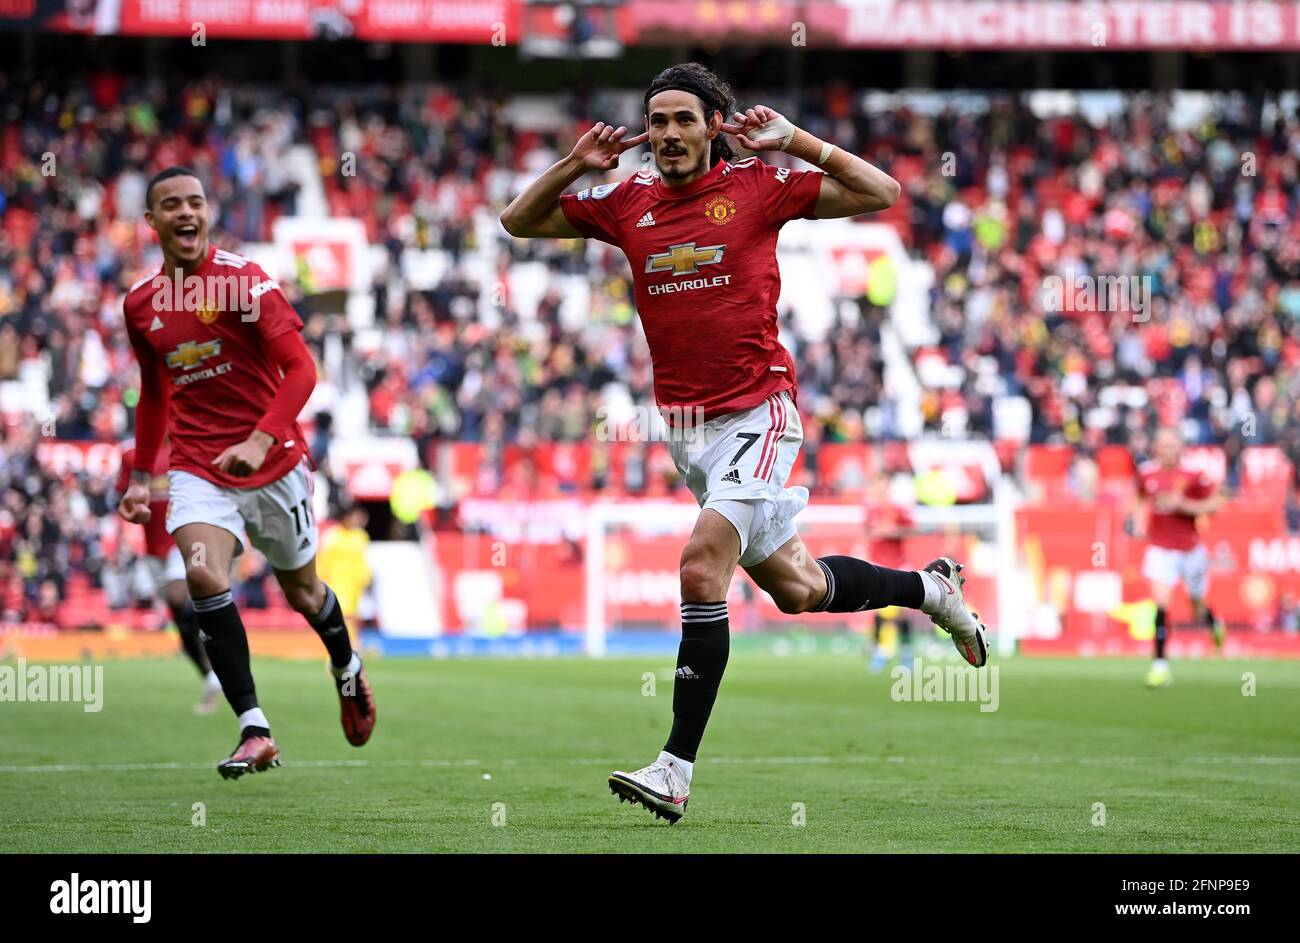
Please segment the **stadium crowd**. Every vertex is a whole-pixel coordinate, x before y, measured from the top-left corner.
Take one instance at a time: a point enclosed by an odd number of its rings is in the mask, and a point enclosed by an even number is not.
[[[98,521],[111,509],[104,481],[53,477],[34,460],[42,434],[69,440],[119,440],[130,436],[137,372],[121,323],[122,292],[158,262],[155,240],[142,218],[145,182],[160,167],[183,162],[198,171],[220,213],[212,240],[227,247],[269,240],[274,219],[294,212],[302,193],[285,157],[295,145],[313,147],[331,214],[358,217],[392,262],[374,283],[377,330],[363,343],[338,315],[316,310],[300,285],[289,287],[321,365],[322,393],[312,403],[327,410],[339,390],[365,385],[371,428],[428,442],[442,438],[485,442],[576,441],[589,437],[607,390],[618,386],[633,403],[651,401],[651,366],[635,322],[630,272],[617,251],[573,242],[523,242],[496,235],[497,279],[515,266],[539,261],[551,275],[586,277],[593,302],[582,324],[562,317],[562,294],[548,287],[533,318],[522,318],[506,291],[498,300],[499,326],[479,323],[481,285],[466,260],[484,248],[475,213],[497,212],[524,183],[564,151],[590,118],[607,117],[581,95],[564,104],[572,123],[552,132],[514,127],[507,101],[445,87],[334,86],[293,89],[137,79],[99,72],[28,82],[0,74],[0,413],[0,567],[6,607],[48,605],[69,567],[97,574],[116,565],[99,550]],[[999,398],[1024,395],[1031,405],[1030,442],[1096,446],[1123,441],[1142,456],[1155,423],[1181,421],[1193,442],[1222,444],[1232,458],[1244,445],[1277,444],[1300,466],[1300,116],[1276,102],[1225,97],[1198,127],[1176,127],[1167,99],[1130,95],[1119,115],[1096,127],[1079,112],[1040,118],[1018,96],[989,97],[986,110],[867,108],[867,100],[834,86],[807,90],[791,117],[814,133],[864,154],[899,178],[905,194],[882,218],[897,225],[911,253],[933,265],[936,344],[913,353],[959,366],[959,382],[925,388],[921,407],[929,430],[990,437]],[[825,337],[805,336],[785,317],[781,337],[795,353],[809,438],[826,441],[898,438],[897,404],[884,385],[880,333],[887,313],[861,300],[859,317],[837,323]],[[1043,283],[1053,275],[1139,275],[1145,293],[1119,310],[1044,310]],[[404,279],[404,253],[441,248],[453,262],[431,287],[413,290]]]

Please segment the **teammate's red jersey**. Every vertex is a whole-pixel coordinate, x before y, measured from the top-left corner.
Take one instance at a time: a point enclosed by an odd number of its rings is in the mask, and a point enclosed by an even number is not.
[[[884,531],[908,530],[914,526],[914,519],[910,509],[890,501],[868,502],[866,509],[869,539],[868,558],[873,564],[895,569],[904,568],[904,538],[899,536],[876,536]]]
[[[281,383],[282,373],[267,351],[272,341],[288,333],[301,331],[303,324],[280,288],[255,262],[211,245],[206,260],[179,289],[165,283],[172,279],[153,276],[139,281],[128,293],[124,303],[126,326],[143,373],[153,371],[170,396],[167,427],[172,445],[171,469],[188,471],[224,487],[256,488],[285,476],[300,460],[306,449],[303,434],[296,420],[274,434],[277,439],[257,473],[241,478],[221,471],[212,463],[227,447],[244,442],[259,425]],[[189,295],[191,283],[202,287],[208,300],[199,305]],[[137,448],[144,449],[144,435],[137,430]]]
[[[171,451],[169,442],[165,441],[154,464],[154,476],[150,482],[150,497],[148,506],[151,513],[151,519],[143,525],[146,551],[149,556],[165,559],[173,546],[173,541],[166,529],[166,517],[168,501],[168,484],[167,473]],[[134,464],[135,450],[133,446],[123,452],[115,491],[119,499],[125,493],[130,482],[130,475]]]
[[[704,177],[680,187],[667,187],[655,172],[643,171],[627,180],[560,197],[560,205],[568,221],[582,234],[622,248],[632,269],[637,307],[652,358],[656,400],[661,408],[689,411],[702,407],[706,419],[751,408],[782,389],[797,390],[793,359],[779,343],[776,306],[781,286],[775,248],[780,227],[792,218],[813,218],[823,174],[813,171],[791,171],[751,158],[732,164],[719,160]]]
[[[1203,500],[1214,494],[1215,488],[1209,476],[1202,472],[1183,467],[1167,469],[1150,460],[1138,468],[1138,483],[1140,495],[1151,503],[1147,534],[1148,544],[1163,548],[1184,551],[1194,549],[1199,542],[1195,515],[1165,512],[1158,510],[1158,496],[1163,495],[1180,495],[1191,500]]]

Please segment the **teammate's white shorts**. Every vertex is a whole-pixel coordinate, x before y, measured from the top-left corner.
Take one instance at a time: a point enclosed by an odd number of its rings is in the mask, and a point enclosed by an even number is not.
[[[242,489],[222,487],[188,472],[175,470],[169,472],[169,502],[166,526],[170,534],[186,524],[203,523],[222,527],[234,535],[241,553],[240,534],[246,532],[250,543],[263,554],[275,570],[292,570],[307,564],[317,553],[318,533],[312,509],[312,478],[305,459],[282,478],[258,488]]]
[[[693,435],[674,436],[668,444],[673,460],[701,508],[715,509],[732,523],[741,539],[740,566],[752,566],[762,562],[796,534],[793,518],[807,505],[809,494],[805,487],[785,487],[803,439],[800,415],[789,394],[783,391],[749,410],[718,417],[693,430]]]
[[[178,547],[173,545],[165,558],[150,556],[145,557],[143,561],[148,569],[150,580],[156,593],[160,593],[167,583],[186,580],[186,570],[183,558]]]
[[[1203,544],[1188,551],[1172,549],[1149,545],[1145,552],[1142,568],[1143,576],[1152,581],[1169,587],[1183,581],[1189,595],[1195,599],[1203,599],[1208,589],[1208,554]]]
[[[169,582],[186,580],[186,575],[183,559],[178,548],[173,545],[167,556],[162,558],[146,554],[136,559],[131,575],[132,588],[141,598],[149,595],[161,596],[163,589]]]

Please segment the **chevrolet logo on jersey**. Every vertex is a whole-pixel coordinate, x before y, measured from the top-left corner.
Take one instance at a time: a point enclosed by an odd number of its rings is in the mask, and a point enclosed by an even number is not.
[[[669,271],[675,276],[679,276],[698,273],[701,265],[717,264],[722,261],[726,245],[697,247],[695,242],[671,245],[667,252],[648,255],[645,270],[647,274]]]
[[[206,359],[220,354],[221,344],[220,339],[214,339],[200,343],[186,341],[165,356],[168,368],[178,368],[190,370]]]

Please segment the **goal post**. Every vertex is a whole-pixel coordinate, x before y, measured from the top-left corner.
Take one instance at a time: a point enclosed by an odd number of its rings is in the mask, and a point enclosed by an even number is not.
[[[611,635],[622,623],[651,624],[660,629],[676,629],[678,622],[675,554],[685,545],[700,511],[691,503],[663,501],[596,502],[588,509],[584,573],[585,595],[585,652],[597,658],[607,654]],[[1018,562],[1015,527],[1016,489],[1003,478],[994,482],[993,501],[981,504],[934,507],[919,505],[911,509],[919,536],[909,539],[909,551],[959,556],[967,567],[968,597],[990,626],[996,651],[1003,656],[1013,653],[1023,625],[1023,605],[1017,604]],[[813,502],[796,517],[796,525],[813,552],[865,555],[866,511],[862,505]],[[764,629],[780,630],[783,622],[801,618],[776,615],[762,623]],[[849,622],[845,614],[817,614],[823,620]]]

